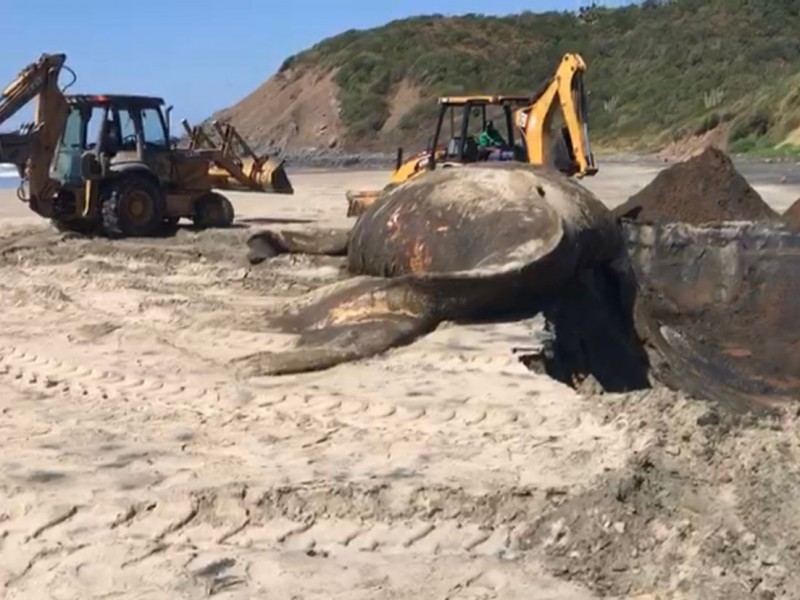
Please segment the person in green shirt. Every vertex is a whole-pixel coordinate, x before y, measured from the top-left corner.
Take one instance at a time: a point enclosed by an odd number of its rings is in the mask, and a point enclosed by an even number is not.
[[[503,137],[495,127],[493,121],[489,120],[486,127],[479,136],[478,144],[480,149],[496,148],[504,147],[506,143]]]

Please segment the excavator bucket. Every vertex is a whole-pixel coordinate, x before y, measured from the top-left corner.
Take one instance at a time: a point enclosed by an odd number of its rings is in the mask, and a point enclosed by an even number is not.
[[[9,133],[0,133],[0,164],[14,164],[20,171],[29,159],[35,133],[11,132]]]
[[[191,127],[187,121],[183,119],[182,123],[189,137],[190,149],[207,155],[212,162],[208,172],[213,186],[219,189],[287,194],[293,194],[294,190],[286,172],[284,161],[275,159],[267,155],[259,156],[255,153],[231,124],[223,125],[215,121],[212,125],[220,138],[220,144],[199,126]]]

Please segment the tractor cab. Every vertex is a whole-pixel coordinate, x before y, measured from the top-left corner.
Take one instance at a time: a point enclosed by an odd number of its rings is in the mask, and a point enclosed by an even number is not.
[[[528,105],[532,102],[530,97],[495,96],[477,96],[475,97],[444,97],[439,99],[440,110],[434,137],[429,148],[434,149],[444,145],[443,162],[469,163],[490,160],[525,160],[524,138],[515,134],[514,119],[514,110],[519,107]]]
[[[195,199],[209,193],[211,184],[207,157],[177,150],[170,135],[169,107],[165,109],[163,100],[157,97],[126,95],[64,95],[67,111],[49,170],[50,181],[56,188],[52,204],[53,218],[81,229],[83,224],[74,224],[76,220],[85,221],[86,229],[91,229],[98,220],[106,216],[105,228],[126,235],[148,235],[158,229],[164,221],[176,222],[181,216],[196,216]],[[120,198],[109,201],[114,193]]]
[[[164,109],[164,101],[158,97],[123,95],[74,95],[65,97],[69,110],[55,154],[50,177],[64,186],[80,186],[85,179],[81,167],[86,152],[95,156],[106,171],[117,172],[142,167],[152,173],[161,185],[168,185],[173,175],[172,157],[174,150],[170,134],[169,117],[170,108]],[[201,159],[196,163],[200,172],[205,171],[205,165]]]
[[[399,183],[424,171],[432,170],[440,166],[455,166],[483,161],[527,161],[527,153],[524,139],[515,125],[515,112],[520,108],[530,105],[532,98],[527,96],[471,96],[467,97],[440,97],[438,103],[440,108],[434,134],[429,140],[427,149],[404,161],[402,150],[398,150],[397,162],[392,177],[392,182]]]
[[[583,74],[587,67],[579,54],[567,53],[563,57],[555,73],[532,96],[490,95],[438,98],[439,112],[434,133],[429,139],[426,149],[404,159],[402,148],[398,148],[395,167],[390,177],[390,186],[398,185],[435,169],[453,167],[486,161],[515,161],[557,170],[568,176],[582,177],[595,174],[597,170],[589,141],[586,95],[583,85]],[[372,190],[359,192],[347,191],[348,216],[358,215],[378,197],[379,191]]]
[[[145,236],[174,228],[182,218],[192,219],[196,227],[226,227],[232,223],[234,215],[232,203],[214,189],[225,189],[292,194],[293,189],[286,175],[283,162],[255,154],[231,124],[213,123],[223,135],[221,148],[199,127],[190,129],[191,147],[179,149],[170,131],[170,106],[165,109],[163,99],[155,96],[107,94],[63,94],[76,80],[61,89],[57,82],[66,59],[65,54],[45,54],[28,66],[0,93],[0,126],[36,97],[37,101],[35,122],[15,133],[0,135],[0,162],[13,162],[22,179],[17,195],[35,212],[52,220],[59,228],[92,232],[102,231],[114,237]],[[240,156],[240,147],[247,156]]]

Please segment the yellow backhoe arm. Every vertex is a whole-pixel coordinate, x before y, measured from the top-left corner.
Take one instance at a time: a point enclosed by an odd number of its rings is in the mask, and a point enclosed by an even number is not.
[[[68,107],[62,92],[58,87],[58,77],[66,59],[66,54],[43,54],[39,59],[22,70],[15,79],[5,88],[0,96],[0,126],[34,98],[38,97],[36,106],[34,128],[28,133],[30,146],[28,152],[16,154],[23,158],[28,167],[26,174],[29,179],[31,200],[39,199],[50,196],[52,192],[52,184],[49,177],[49,170],[54,154],[56,146],[68,114]],[[22,173],[26,165],[17,164]]]
[[[63,54],[43,54],[38,61],[29,65],[21,71],[15,79],[5,88],[0,96],[0,126],[41,92],[46,89],[54,78],[57,83],[57,77],[67,57]]]
[[[551,126],[556,107],[560,106],[566,128],[569,134],[569,141],[577,166],[575,176],[580,177],[596,173],[597,169],[589,141],[583,75],[586,69],[586,64],[580,55],[571,53],[564,56],[553,78],[538,96],[531,106],[519,109],[515,112],[515,122],[525,139],[529,162],[533,164],[552,164],[552,152]]]

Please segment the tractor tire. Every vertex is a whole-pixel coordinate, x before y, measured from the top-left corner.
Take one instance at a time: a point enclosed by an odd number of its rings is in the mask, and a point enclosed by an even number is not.
[[[52,215],[50,222],[53,228],[60,233],[74,233],[89,236],[97,232],[97,219],[79,217],[76,213],[76,202],[73,195],[60,193],[52,201]]]
[[[163,193],[159,186],[148,178],[138,175],[127,175],[108,183],[101,193],[101,213],[103,230],[107,236],[112,238],[133,237],[149,237],[157,234],[162,227],[165,219],[165,201]]]
[[[210,192],[197,199],[195,203],[193,221],[195,226],[202,229],[209,228],[223,228],[228,227],[233,223],[234,217],[234,209],[230,201],[225,197],[215,192]]]

